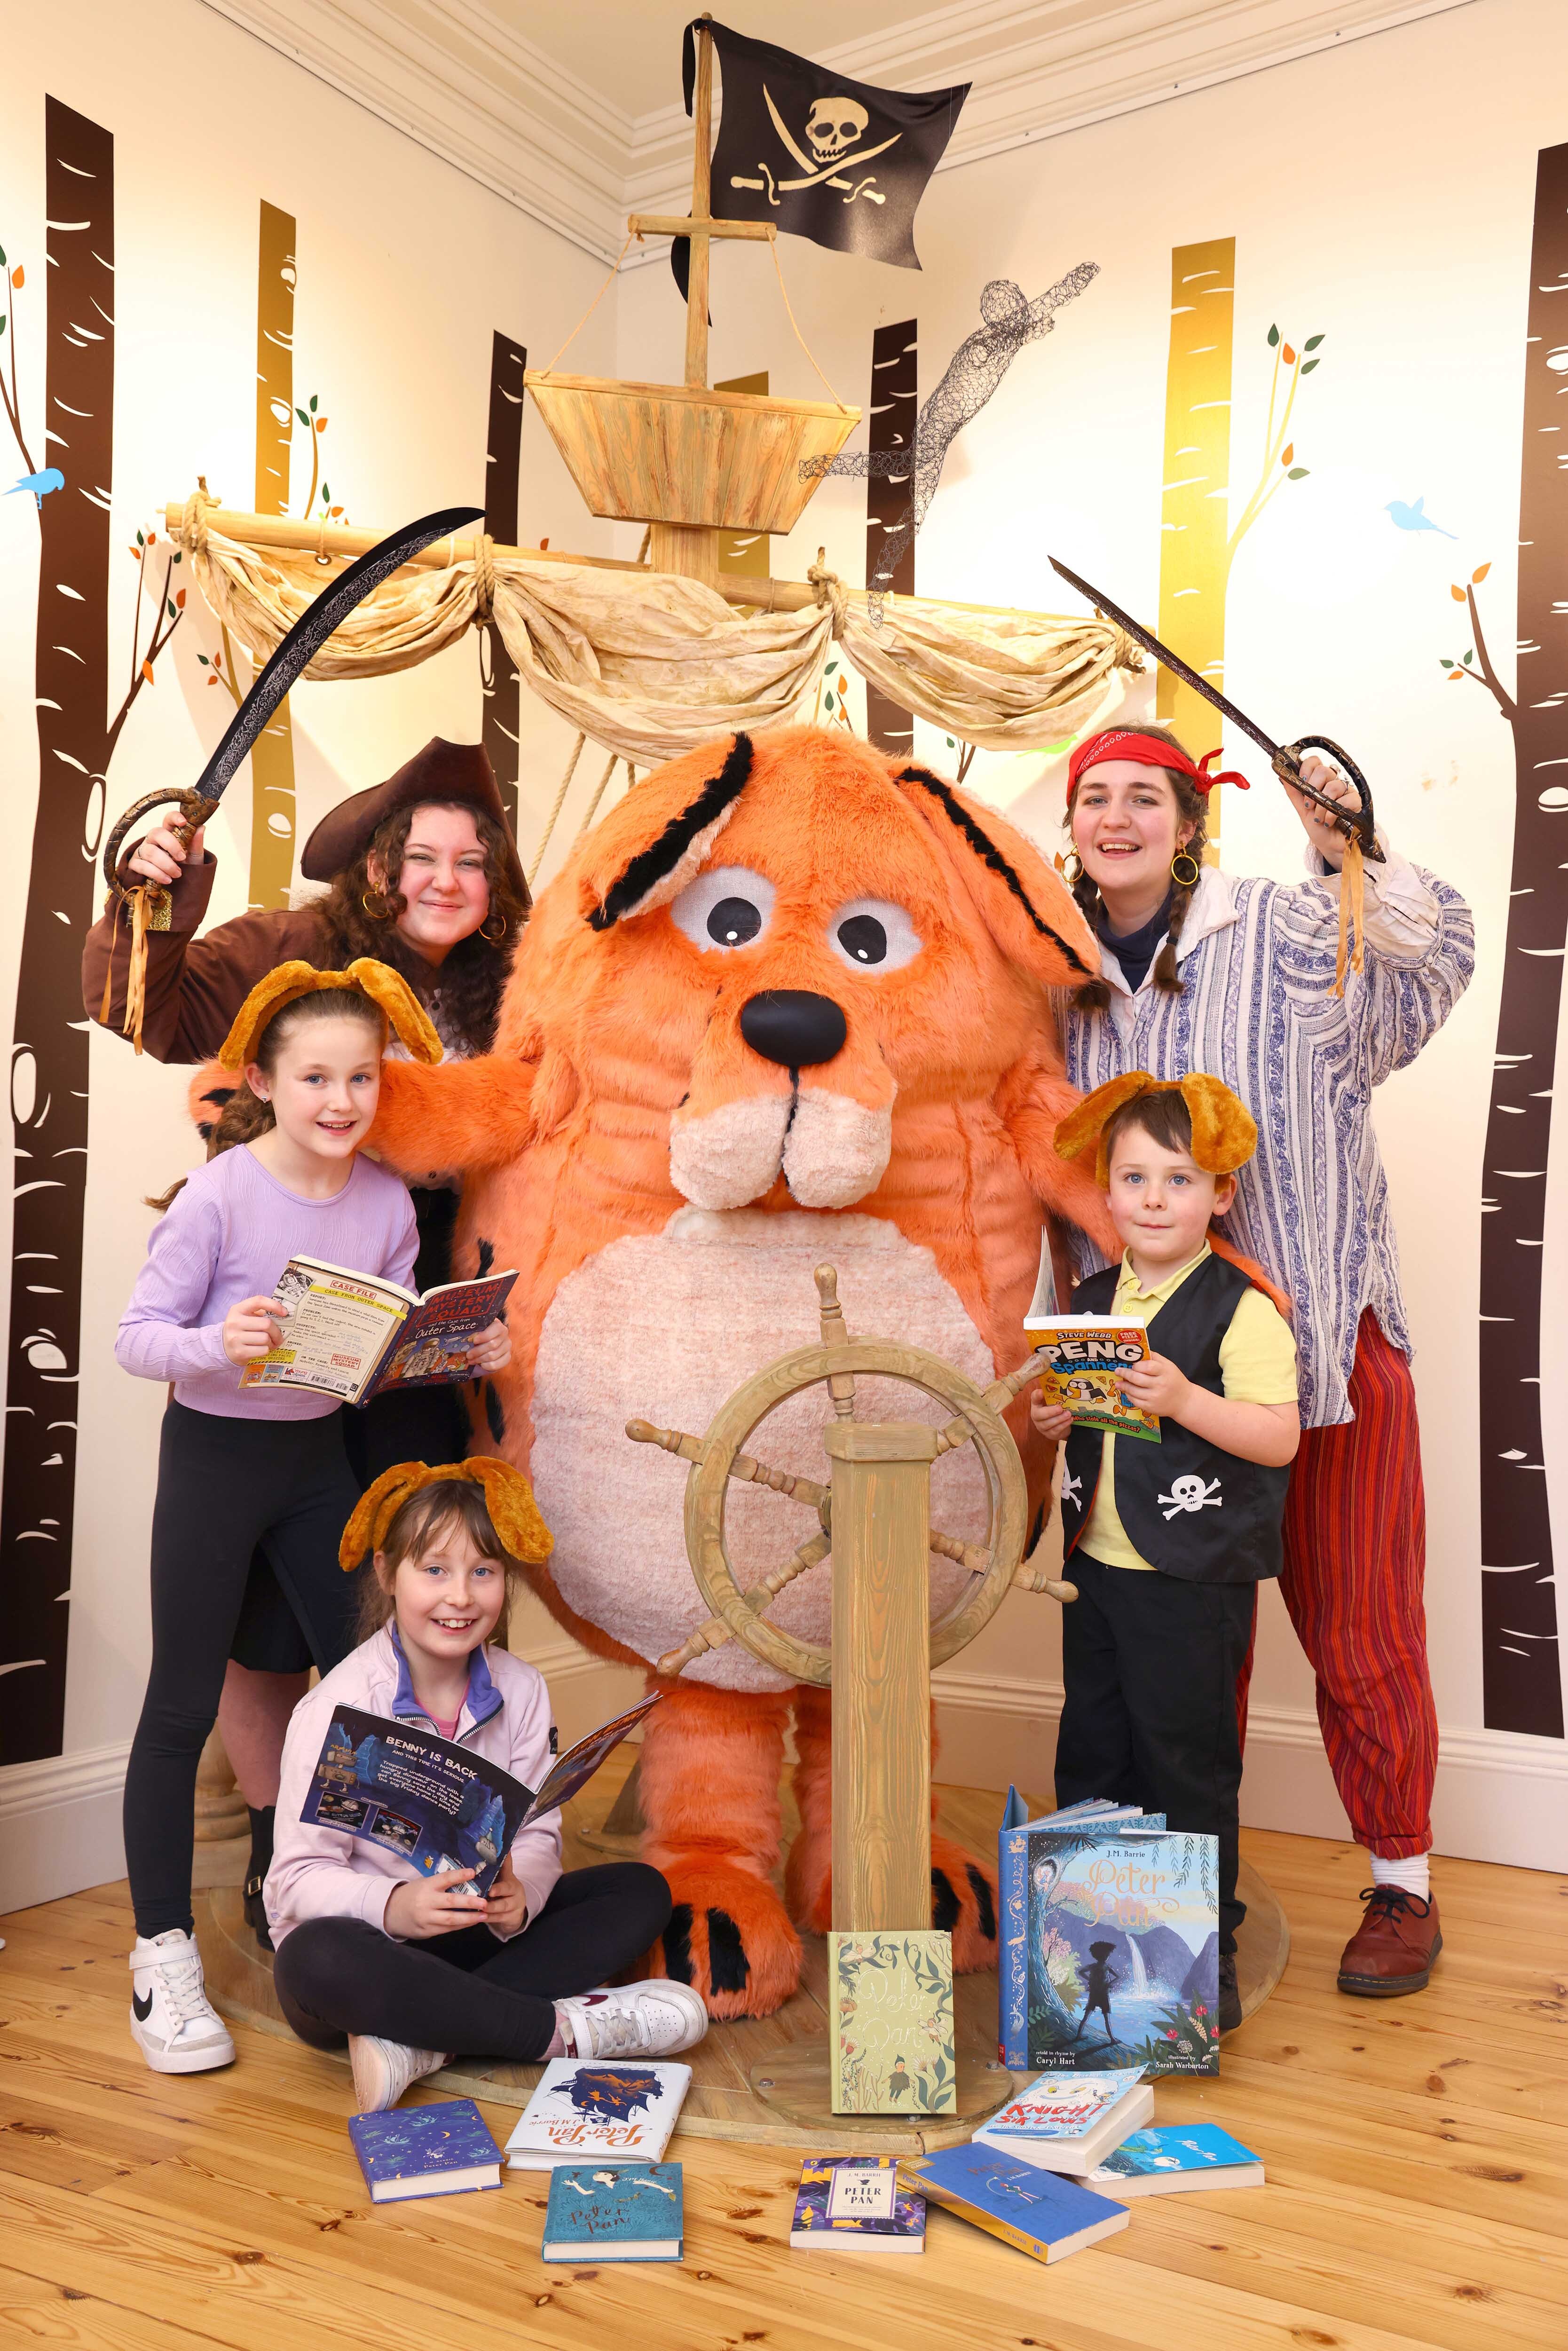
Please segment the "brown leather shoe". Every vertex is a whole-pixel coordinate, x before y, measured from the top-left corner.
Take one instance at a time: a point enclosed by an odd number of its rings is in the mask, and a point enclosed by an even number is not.
[[[1363,1997],[1385,1998],[1402,1996],[1425,1989],[1443,1942],[1436,1899],[1424,1900],[1396,1886],[1375,1886],[1363,1891],[1361,1898],[1367,1906],[1363,1920],[1343,1952],[1337,1981],[1340,1991]]]

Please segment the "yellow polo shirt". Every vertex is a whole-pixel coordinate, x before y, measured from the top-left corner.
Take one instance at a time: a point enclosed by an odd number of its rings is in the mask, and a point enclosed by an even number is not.
[[[1249,1286],[1239,1301],[1218,1348],[1224,1394],[1228,1399],[1270,1405],[1295,1403],[1298,1395],[1295,1342],[1288,1324],[1264,1292]],[[1104,1565],[1152,1573],[1153,1565],[1135,1551],[1117,1513],[1114,1499],[1114,1457],[1118,1439],[1109,1432],[1103,1437],[1102,1468],[1092,1509],[1076,1548]],[[1145,1291],[1125,1252],[1111,1312],[1150,1320],[1211,1252],[1207,1241],[1199,1254],[1156,1287]],[[1148,1440],[1130,1437],[1124,1441],[1135,1446]]]

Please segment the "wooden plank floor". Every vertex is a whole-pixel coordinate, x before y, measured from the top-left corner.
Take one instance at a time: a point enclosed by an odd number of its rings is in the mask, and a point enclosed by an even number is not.
[[[1270,2179],[1263,2189],[1145,2199],[1115,2240],[1049,2271],[935,2209],[918,2262],[788,2251],[796,2156],[677,2135],[670,2151],[686,2166],[686,2257],[679,2267],[545,2268],[538,2256],[544,2191],[536,2176],[506,2174],[502,2192],[371,2208],[346,2137],[347,2074],[300,2046],[242,2029],[234,2068],[178,2080],[147,2072],[126,2030],[131,1917],[123,1883],[0,1920],[0,2345],[74,2345],[87,2351],[469,2351],[482,2344],[564,2351],[740,2351],[897,2346],[899,2351],[1563,2351],[1568,2331],[1568,1881],[1470,1863],[1437,1865],[1447,1948],[1429,1993],[1389,2004],[1345,2000],[1333,1991],[1333,1969],[1366,1865],[1354,1848],[1246,1831],[1243,1846],[1284,1902],[1293,1934],[1288,1971],[1268,2004],[1227,2043],[1220,2080],[1159,2085],[1156,2121],[1218,2121],[1262,2154]],[[513,2115],[497,2104],[486,2117],[503,2137]]]

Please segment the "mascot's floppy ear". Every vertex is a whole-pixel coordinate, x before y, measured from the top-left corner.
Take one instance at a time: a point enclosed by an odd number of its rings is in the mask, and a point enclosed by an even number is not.
[[[731,813],[751,773],[754,755],[750,737],[739,732],[728,740],[705,745],[648,775],[597,828],[579,885],[580,910],[592,928],[601,931],[670,901],[696,872]]]
[[[1066,888],[1040,852],[1015,829],[976,803],[926,768],[912,766],[894,771],[894,781],[906,801],[929,827],[946,862],[959,874],[998,948],[1012,962],[1047,987],[1073,986],[1097,975],[1098,953],[1085,921]]]

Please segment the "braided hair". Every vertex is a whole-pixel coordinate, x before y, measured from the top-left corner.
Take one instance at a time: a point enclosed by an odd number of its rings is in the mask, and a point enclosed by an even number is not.
[[[1154,984],[1166,992],[1179,994],[1183,988],[1176,956],[1176,947],[1196,884],[1173,880],[1169,906],[1168,933],[1152,969]],[[1180,821],[1192,824],[1193,832],[1181,852],[1201,866],[1207,841],[1207,799],[1186,773],[1174,768],[1154,770],[1166,776],[1171,785]],[[1071,885],[1073,897],[1092,933],[1098,937],[1104,907],[1100,890],[1080,861],[1080,873]],[[1111,988],[1103,977],[1086,981],[1074,992],[1073,1004],[1081,1010],[1104,1010],[1111,1002]],[[1184,746],[1170,729],[1157,726],[1143,726],[1137,731],[1186,754]],[[1069,794],[1063,822],[1070,831],[1076,788]]]

